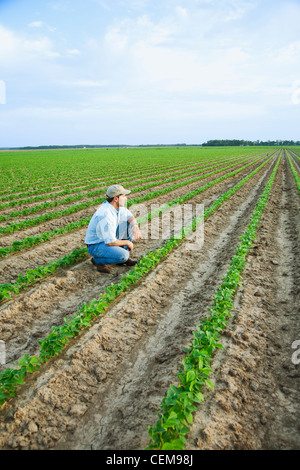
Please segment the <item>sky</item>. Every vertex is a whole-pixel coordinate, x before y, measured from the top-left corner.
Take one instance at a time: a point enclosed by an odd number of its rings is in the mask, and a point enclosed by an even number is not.
[[[0,0],[0,147],[14,147],[48,145],[83,145],[200,144],[212,139],[279,140],[300,140],[300,0],[84,0],[42,0]]]

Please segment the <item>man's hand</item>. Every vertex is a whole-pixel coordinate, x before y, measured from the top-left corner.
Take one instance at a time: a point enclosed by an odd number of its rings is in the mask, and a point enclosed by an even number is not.
[[[134,226],[132,230],[132,238],[136,241],[140,240],[141,236],[140,230],[138,225],[137,224],[135,225]]]
[[[133,251],[134,246],[132,242],[128,240],[127,243],[127,245],[130,251]]]

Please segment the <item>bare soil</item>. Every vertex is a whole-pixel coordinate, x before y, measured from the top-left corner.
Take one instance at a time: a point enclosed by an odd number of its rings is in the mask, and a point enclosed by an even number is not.
[[[30,376],[16,398],[3,405],[0,414],[0,449],[144,449],[148,442],[147,426],[155,424],[160,403],[170,384],[177,385],[177,375],[184,349],[192,339],[192,332],[204,317],[238,244],[275,163],[274,159],[228,200],[205,223],[205,241],[201,251],[188,250],[188,242],[182,243],[142,281],[125,294],[100,318],[69,345],[59,357],[51,360],[41,371]],[[300,449],[298,392],[299,388],[299,365],[292,363],[292,343],[299,338],[299,325],[296,321],[300,311],[299,296],[299,248],[300,236],[299,195],[286,158],[281,162],[268,204],[263,214],[256,241],[249,255],[247,267],[243,274],[243,284],[237,293],[233,315],[222,337],[224,348],[214,356],[212,379],[216,389],[205,391],[205,399],[196,412],[186,445],[187,450],[218,449]],[[118,280],[128,268],[118,267],[108,276],[100,275],[87,260],[5,304],[0,311],[3,328],[1,335],[6,335],[10,360],[27,352],[34,353],[33,345],[51,327],[73,312],[82,301],[95,297],[110,283]],[[217,195],[237,183],[236,179],[224,181],[214,193],[209,190],[193,201],[209,205]],[[159,239],[136,244],[135,253],[137,257],[159,246]]]
[[[101,276],[92,265],[89,256],[86,261],[78,264],[71,269],[58,271],[56,275],[15,297],[0,307],[1,330],[1,337],[7,344],[6,358],[9,364],[25,353],[36,354],[37,341],[44,338],[53,325],[61,324],[64,318],[71,316],[77,311],[77,306],[90,299],[97,297],[112,282],[118,282],[129,268],[113,266],[111,275]],[[63,249],[70,253],[70,244],[73,243],[74,249],[81,245],[82,240],[70,233],[68,236],[57,239],[12,258],[15,263],[14,269],[24,266],[24,270],[37,265],[43,265],[50,254],[58,253],[62,256],[61,250]],[[246,173],[224,181],[191,199],[189,203],[195,207],[198,202],[208,207],[215,198],[239,182]],[[161,236],[157,239],[148,238],[137,243],[133,255],[138,259],[150,250],[152,251],[163,245],[164,241]],[[240,190],[236,196],[237,201],[246,196],[250,188],[265,181],[274,163],[268,165],[259,172]],[[9,264],[2,276],[7,279],[13,276]],[[156,203],[162,204],[165,200],[161,197],[154,199]],[[86,230],[80,232],[82,238]],[[146,206],[150,207],[150,200]]]
[[[27,270],[35,268],[36,266],[43,265],[52,260],[57,259],[79,247],[84,245],[84,239],[86,231],[86,227],[80,229],[62,236],[53,238],[49,242],[33,247],[25,252],[16,253],[0,260],[0,277],[2,283],[11,282],[19,275],[25,274]],[[1,237],[0,240],[1,246],[10,246],[13,241],[36,235],[40,235],[46,231],[48,231],[65,226],[70,223],[92,216],[98,206],[92,206],[87,209],[78,212],[69,216],[62,217],[46,223]],[[216,175],[211,176],[187,185],[172,191],[166,194],[143,202],[143,206],[150,210],[152,204],[163,204],[167,201],[172,200],[198,188],[215,179]],[[262,161],[256,163],[239,173],[234,177],[229,178],[199,195],[197,202],[200,202],[199,196],[205,202],[205,197],[211,197],[211,201],[221,194],[228,188],[235,184],[251,171],[258,167]],[[175,183],[163,184],[155,189],[162,189]],[[135,197],[146,195],[148,191],[144,191],[136,193]],[[221,177],[230,171],[226,170],[217,174],[217,177]]]

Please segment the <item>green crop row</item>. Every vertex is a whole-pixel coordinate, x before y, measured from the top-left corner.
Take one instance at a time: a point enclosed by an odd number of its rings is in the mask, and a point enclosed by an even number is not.
[[[13,161],[10,162],[11,167],[8,173],[7,180],[5,183],[5,175],[2,174],[3,183],[1,187],[6,188],[1,194],[6,194],[14,190],[20,190],[31,187],[41,189],[39,188],[54,186],[61,186],[62,182],[71,180],[75,174],[77,181],[86,181],[96,174],[104,174],[113,177],[116,172],[116,167],[112,165],[105,165],[105,169],[97,158],[92,172],[87,167],[87,163],[86,159],[82,160],[77,169],[70,169],[62,171],[59,170],[57,163],[55,163],[53,170],[45,174],[45,166],[40,171],[36,170],[33,174],[28,172],[27,166],[29,162],[26,163],[25,159],[22,159],[22,164],[24,167],[24,172],[16,175],[16,170],[13,166]],[[139,173],[143,170],[147,171],[151,168],[153,169],[161,167],[161,168],[174,165],[174,162],[170,161],[171,162],[156,162],[156,164],[152,162],[141,167],[140,166],[128,168],[128,164],[126,170],[124,167],[117,172],[126,174],[130,168],[130,173],[134,172]],[[60,155],[57,160],[58,164],[62,162]],[[65,151],[63,154],[63,160],[66,155]],[[103,157],[103,153],[98,155]],[[7,187],[9,185],[9,190]]]
[[[6,227],[0,228],[0,234],[12,233],[16,231],[22,230],[26,228],[38,225],[44,222],[75,213],[79,211],[87,208],[93,205],[97,205],[102,203],[105,199],[105,197],[101,197],[76,205],[74,205],[61,211],[49,213],[39,216],[33,219],[28,219],[22,222],[18,223],[14,223]],[[157,196],[168,192],[176,189],[182,186],[192,183],[210,176],[219,172],[220,172],[237,165],[235,164],[213,171],[204,175],[199,176],[171,186],[162,190],[155,191],[149,194],[149,200],[154,194]],[[135,189],[134,191],[139,191],[149,189],[157,184],[150,184]],[[141,198],[138,198],[134,201],[140,200],[137,202],[141,202]],[[247,165],[253,164],[257,160],[253,160],[255,161]],[[169,182],[173,180],[171,177]],[[165,180],[164,183],[168,181],[169,180]],[[261,159],[262,157],[257,158]]]
[[[0,198],[0,200],[10,200],[11,202],[0,205],[0,209],[8,207],[12,207],[19,204],[29,203],[63,195],[70,194],[80,187],[82,190],[92,188],[101,183],[103,184],[110,181],[122,180],[122,183],[131,179],[137,175],[141,175],[141,170],[130,172],[130,176],[128,176],[128,172],[122,170],[105,176],[105,177],[89,180],[87,185],[87,178],[81,179],[77,179],[75,183],[63,185],[59,186],[59,192],[52,194],[49,192],[53,191],[53,185],[33,191],[29,191],[22,193]],[[171,171],[180,171],[187,166],[185,164],[177,165],[168,166],[164,165],[146,170],[142,172],[145,177],[148,177],[161,171],[164,173]],[[31,198],[21,199],[25,196],[35,196]],[[80,181],[85,182],[86,186],[80,185]],[[203,163],[197,165],[193,165],[193,167],[203,166]],[[37,194],[42,194],[41,196],[37,196]],[[16,201],[12,199],[17,199]]]
[[[15,252],[17,252],[45,242],[56,236],[71,232],[89,224],[91,216],[87,218],[71,223],[64,227],[55,229],[49,232],[45,232],[41,235],[31,236],[18,241],[14,241],[11,246],[0,248],[0,258],[4,257]],[[229,177],[234,176],[245,168],[243,167],[212,181],[192,192],[190,197],[183,196],[186,200],[213,185]],[[149,193],[151,194],[138,199],[129,200],[128,205],[129,208],[133,204],[140,203],[144,200],[156,197],[162,193],[155,192]],[[173,205],[184,201],[179,198],[168,204]],[[172,190],[172,188],[166,188],[160,191],[166,192]],[[273,157],[271,157],[264,163],[266,163]],[[245,166],[248,167],[251,163]]]
[[[105,194],[106,187],[104,188],[98,188],[97,190],[85,193],[80,193],[74,196],[70,196],[64,199],[61,199],[39,205],[18,211],[14,211],[7,215],[1,216],[0,214],[0,222],[21,216],[25,216],[46,209],[70,203],[84,198],[88,198],[96,196],[100,194]],[[159,184],[175,181],[180,178],[195,174],[202,173],[207,170],[214,168],[219,165],[215,163],[215,165],[204,168],[189,170],[180,170],[172,173],[172,177],[165,179],[165,172],[163,177],[159,175],[145,179],[139,179],[135,181],[131,178],[131,184],[138,185],[142,184],[143,185],[132,188],[131,192],[136,192],[148,189],[154,186],[161,185]],[[115,180],[111,180],[107,182],[108,186],[114,183]],[[153,182],[146,185],[143,183],[148,183]],[[26,201],[30,202],[30,199]]]
[[[292,153],[294,157],[296,157],[299,161],[300,159],[300,158],[298,154],[297,154],[293,151]]]
[[[233,308],[234,297],[237,289],[241,282],[241,275],[246,263],[246,258],[255,238],[260,219],[267,202],[273,183],[280,160],[280,156],[268,182],[253,212],[251,220],[231,261],[226,275],[222,280],[222,284],[215,294],[213,305],[208,308],[210,312],[206,319],[202,321],[193,333],[194,338],[189,348],[184,349],[186,355],[182,362],[182,367],[177,376],[179,380],[179,386],[171,385],[160,406],[161,412],[157,414],[159,418],[155,426],[148,426],[148,432],[150,439],[147,449],[176,450],[183,450],[186,442],[185,436],[189,431],[189,425],[193,423],[193,414],[197,409],[195,405],[201,403],[204,399],[202,390],[205,385],[215,388],[210,379],[212,355],[216,348],[224,348],[219,342],[222,330],[227,326],[227,318],[231,316],[230,312]]]
[[[203,217],[195,217],[190,225],[182,229],[181,236],[173,237],[166,241],[163,246],[153,252],[149,252],[138,262],[134,268],[117,283],[106,288],[104,293],[100,295],[100,299],[93,299],[89,304],[85,303],[78,308],[79,312],[69,319],[65,319],[64,324],[56,327],[52,327],[50,334],[43,340],[39,341],[40,349],[40,354],[38,359],[36,356],[30,357],[27,353],[18,363],[19,368],[15,369],[7,368],[0,375],[0,406],[8,399],[16,395],[18,387],[23,383],[27,374],[39,370],[42,364],[61,352],[66,344],[75,336],[78,336],[81,330],[91,325],[91,321],[96,317],[104,313],[111,303],[122,293],[126,291],[134,284],[149,272],[176,247],[181,243],[190,231],[192,231],[219,207],[226,200],[240,188],[253,174],[246,176],[242,181],[218,198],[212,206],[205,210]]]
[[[68,254],[56,261],[52,261],[45,266],[41,266],[26,272],[24,276],[19,275],[15,283],[0,284],[0,302],[4,299],[9,299],[13,293],[20,293],[18,292],[33,284],[42,278],[44,278],[53,273],[58,269],[79,261],[83,259],[88,255],[88,250],[84,247],[74,250],[72,253]],[[221,177],[212,181],[201,187],[169,202],[165,204],[156,210],[136,220],[140,226],[146,221],[158,216],[174,205],[181,204],[204,191],[210,187],[225,179],[228,176],[224,175]],[[255,170],[249,174],[249,178],[253,176],[264,166],[269,162],[272,157],[269,158]],[[84,220],[88,223],[89,219]],[[78,222],[82,224],[83,220]]]
[[[61,151],[56,153],[51,151],[40,153],[36,151],[19,154],[15,153],[3,152],[1,156],[1,163],[3,168],[7,167],[8,180],[3,185],[3,191],[0,191],[0,200],[24,196],[10,193],[24,191],[35,190],[33,195],[43,192],[43,188],[50,192],[56,185],[56,190],[69,188],[77,186],[80,179],[86,184],[98,176],[98,180],[104,176],[113,178],[120,175],[126,176],[134,173],[145,174],[150,171],[166,168],[170,171],[174,168],[180,166],[188,168],[196,165],[217,162],[224,159],[228,161],[233,158],[244,158],[248,156],[262,155],[261,148],[254,149],[243,149],[243,155],[240,154],[240,149],[236,148],[212,149],[190,148],[185,150],[161,148],[145,150],[101,151],[90,152],[82,151],[75,152]],[[1,175],[1,181],[5,181],[5,169]],[[5,194],[9,196],[3,198]]]
[[[51,191],[56,186],[66,188],[71,188],[77,185],[81,182],[91,181],[96,179],[102,178],[101,173],[100,176],[91,178],[90,174],[85,174],[88,172],[84,171],[79,174],[76,171],[76,182],[72,183],[62,184],[65,180],[69,181],[71,177],[66,177],[66,175],[62,175],[60,179],[53,180],[52,174],[48,181],[44,181],[44,187],[43,183],[37,180],[34,180],[34,185],[29,184],[29,185],[24,184],[19,185],[14,188],[7,189],[1,192],[1,196],[0,200],[7,199],[13,199],[19,197],[20,195],[16,194],[9,194],[14,191],[22,189],[25,192],[21,194],[21,197],[26,194],[33,195],[37,193],[43,193]],[[183,167],[187,166],[183,164],[179,165],[167,165],[163,164],[157,165],[153,165],[143,169],[143,173],[154,172],[160,169],[170,168],[171,171],[175,167]],[[110,171],[106,169],[103,173],[107,176],[104,177],[112,178],[117,175],[124,176],[128,175],[128,171],[123,170],[125,169],[120,169],[116,172],[115,168]],[[141,169],[136,169],[131,171],[130,170],[130,174],[141,174]],[[28,187],[35,188],[30,190],[28,188],[26,191],[26,187],[30,188]],[[10,196],[4,196],[8,194]],[[95,175],[94,171],[92,174]]]
[[[300,193],[300,179],[299,175],[296,170],[292,163],[290,156],[288,156],[288,160],[290,165],[291,170],[295,179],[298,190]]]
[[[52,261],[45,266],[40,266],[34,269],[27,271],[24,276],[19,275],[15,283],[8,283],[0,285],[0,302],[4,299],[9,299],[11,296],[11,294],[16,294],[20,291],[30,286],[35,283],[39,280],[53,274],[56,270],[60,268],[64,268],[81,260],[85,259],[88,253],[86,247],[82,247],[73,251],[56,261]]]
[[[2,194],[20,190],[31,187],[38,189],[44,185],[52,186],[56,185],[61,186],[64,182],[73,181],[74,176],[87,180],[92,176],[96,175],[109,174],[113,177],[117,167],[126,173],[138,172],[142,173],[150,168],[156,168],[170,166],[178,164],[193,165],[215,159],[219,159],[220,150],[212,149],[191,149],[185,150],[177,149],[156,149],[104,150],[86,151],[79,150],[71,152],[67,150],[58,152],[50,151],[41,152],[35,151],[19,153],[2,152],[1,161],[3,170],[1,176],[2,185],[0,189],[3,188]],[[222,149],[223,157],[239,156],[240,149]],[[254,149],[243,149],[244,154],[253,154]]]
[[[84,185],[78,183],[68,184],[66,189],[61,190],[62,186],[58,192],[50,193],[53,191],[53,187],[47,187],[47,190],[42,191],[42,195],[35,195],[39,193],[35,191],[30,192],[29,196],[34,196],[32,197],[23,198],[26,193],[21,194],[19,199],[16,198],[19,196],[11,197],[11,199],[17,199],[0,205],[0,211],[9,207],[14,207],[17,205],[28,204],[37,202],[42,201],[46,199],[51,199],[74,193],[79,190],[83,191],[99,187],[99,184],[104,185],[109,185],[111,181],[115,181],[120,178],[123,183],[128,180],[133,179],[136,175],[140,176],[140,172],[132,172],[129,177],[127,172],[124,175],[123,171],[121,174],[117,174],[112,176],[107,176],[100,179],[98,178],[92,181],[90,181]],[[147,181],[151,181],[149,176],[154,175],[165,174],[169,171],[169,167],[163,167],[160,169],[155,169],[148,173],[144,172],[143,179]],[[181,171],[181,169],[186,167],[182,165],[179,167],[172,168],[172,173],[176,173]]]

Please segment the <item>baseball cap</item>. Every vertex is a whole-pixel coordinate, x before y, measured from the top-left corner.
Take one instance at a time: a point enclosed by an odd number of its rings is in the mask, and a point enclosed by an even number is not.
[[[114,197],[124,194],[126,195],[131,193],[131,191],[127,190],[122,186],[117,184],[111,186],[107,189],[106,194],[109,197]]]

